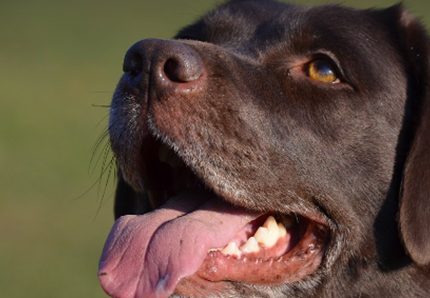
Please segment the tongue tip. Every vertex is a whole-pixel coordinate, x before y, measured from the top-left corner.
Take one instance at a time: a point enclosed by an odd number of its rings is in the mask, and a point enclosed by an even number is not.
[[[104,270],[99,270],[98,274],[98,278],[102,288],[108,296],[115,298],[136,298],[136,284],[130,283],[119,283],[115,275],[111,274]]]
[[[181,280],[196,273],[203,263],[207,255],[208,250],[214,247],[220,247],[227,243],[241,229],[250,221],[261,215],[231,206],[216,199],[207,200],[196,209],[191,208],[184,210],[178,211],[178,204],[183,202],[183,196],[170,200],[170,205],[145,215],[123,217],[116,222],[109,236],[101,257],[99,265],[99,280],[105,292],[109,295],[116,298],[134,298],[138,297],[153,298],[166,298],[173,294],[177,286]]]
[[[159,280],[155,286],[152,286],[149,284],[144,285],[136,279],[130,283],[118,282],[114,275],[107,273],[106,271],[100,270],[98,273],[98,277],[101,285],[103,289],[110,297],[119,298],[134,298],[138,297],[153,298],[165,298],[169,297],[173,293],[178,282],[174,282],[169,275],[167,275]]]

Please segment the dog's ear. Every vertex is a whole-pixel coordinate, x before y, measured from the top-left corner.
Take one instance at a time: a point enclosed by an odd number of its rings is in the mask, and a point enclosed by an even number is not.
[[[403,44],[404,57],[409,78],[408,87],[408,101],[404,121],[409,123],[406,139],[410,139],[409,146],[403,171],[403,179],[400,198],[399,222],[401,235],[406,249],[413,261],[420,265],[430,265],[430,77],[430,69],[429,65],[430,55],[430,43],[429,38],[424,28],[418,20],[398,5],[398,14],[400,39]]]

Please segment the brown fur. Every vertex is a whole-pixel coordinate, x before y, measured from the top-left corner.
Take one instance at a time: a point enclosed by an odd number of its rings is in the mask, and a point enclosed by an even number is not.
[[[262,0],[237,0],[225,4],[179,32],[174,41],[145,40],[134,45],[127,55],[124,66],[126,74],[120,82],[112,104],[110,129],[112,147],[117,157],[120,170],[115,206],[116,216],[144,213],[152,209],[141,180],[142,160],[151,148],[140,148],[141,144],[149,135],[171,146],[200,179],[217,194],[230,203],[257,211],[295,213],[303,216],[324,218],[329,225],[331,238],[322,264],[317,271],[301,280],[274,287],[267,287],[228,282],[212,296],[211,290],[181,291],[184,295],[222,297],[430,297],[430,56],[429,39],[421,24],[399,5],[383,10],[355,10],[333,5],[306,8]],[[154,74],[167,57],[202,64],[198,66],[164,66],[177,80],[189,76],[184,67],[205,69],[205,81],[186,88],[162,84]],[[295,65],[307,63],[316,57],[333,60],[340,67],[341,84],[320,83],[293,71]],[[127,74],[137,70],[146,74],[145,79],[131,79]]]

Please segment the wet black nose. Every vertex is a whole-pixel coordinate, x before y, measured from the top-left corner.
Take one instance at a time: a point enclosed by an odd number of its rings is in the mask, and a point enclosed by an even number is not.
[[[151,76],[151,82],[153,82],[160,88],[167,87],[173,85],[180,88],[181,84],[198,83],[198,79],[202,76],[203,72],[202,62],[196,52],[189,47],[177,41],[149,39],[138,42],[133,45],[128,51],[125,57],[123,67],[124,72],[135,78],[135,82],[140,86]]]

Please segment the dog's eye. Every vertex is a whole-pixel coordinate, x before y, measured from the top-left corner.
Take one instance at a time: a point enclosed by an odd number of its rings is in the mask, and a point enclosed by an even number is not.
[[[310,62],[306,65],[305,66],[305,72],[307,76],[315,80],[317,80],[326,83],[337,83],[340,81],[339,80],[336,68],[333,64],[326,60],[322,59],[317,59]]]

